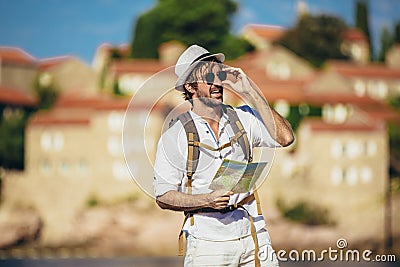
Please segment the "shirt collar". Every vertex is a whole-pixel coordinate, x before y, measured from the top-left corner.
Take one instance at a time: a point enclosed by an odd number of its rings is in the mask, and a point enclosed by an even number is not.
[[[191,110],[190,109],[190,114],[194,121],[205,124],[208,122],[205,120],[200,116]],[[224,112],[221,118],[220,123],[221,124],[223,125],[224,124],[227,122],[229,122],[229,118],[226,112]]]

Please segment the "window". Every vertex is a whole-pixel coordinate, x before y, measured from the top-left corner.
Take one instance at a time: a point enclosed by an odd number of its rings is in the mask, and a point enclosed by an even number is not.
[[[279,79],[284,80],[288,80],[290,78],[291,72],[289,67],[287,63],[286,62],[282,62],[278,64],[277,75]]]
[[[66,175],[69,173],[70,169],[70,165],[68,161],[64,160],[62,160],[59,167],[59,170],[61,174]]]
[[[56,132],[53,137],[53,146],[54,150],[59,151],[61,151],[64,145],[64,140],[63,136],[61,132]]]
[[[345,172],[345,180],[348,185],[353,186],[357,183],[357,169],[353,166],[351,167],[349,167]]]
[[[372,179],[372,172],[370,167],[365,166],[361,168],[360,175],[361,182],[365,184],[370,182]]]
[[[332,185],[336,186],[340,184],[341,184],[344,179],[344,172],[342,168],[338,166],[336,166],[331,169],[331,181]]]
[[[344,149],[343,145],[341,141],[337,139],[334,139],[331,144],[331,153],[332,157],[336,159],[340,158],[343,154]]]
[[[355,44],[352,44],[351,47],[351,54],[353,58],[357,61],[359,61],[361,59],[362,55],[362,51],[359,45]]]
[[[388,93],[388,88],[387,84],[383,81],[378,81],[376,86],[377,96],[379,99],[383,99],[387,97]]]
[[[41,135],[41,139],[40,140],[42,149],[46,151],[51,150],[52,146],[52,137],[50,133],[46,132],[45,132]]]
[[[267,63],[266,68],[267,76],[270,76],[278,79],[285,80],[289,79],[291,75],[291,71],[289,65],[285,62],[273,62],[273,61]]]
[[[113,132],[122,132],[124,120],[124,114],[121,112],[113,111],[109,114],[108,119],[108,126],[110,131]]]
[[[345,122],[349,114],[349,109],[346,105],[342,104],[331,105],[326,103],[323,107],[322,112],[323,118],[326,122],[331,123],[336,123],[340,124]]]
[[[377,152],[377,146],[376,142],[372,140],[368,140],[367,142],[366,140],[365,147],[365,154],[370,157],[375,156]]]
[[[51,85],[52,81],[52,77],[48,72],[44,72],[39,75],[39,82],[40,86],[45,87],[47,87]]]
[[[82,175],[87,175],[89,172],[89,166],[86,160],[80,159],[82,160],[79,160],[77,168],[78,169],[78,173]]]
[[[45,160],[40,163],[40,170],[42,173],[47,175],[47,174],[51,173],[52,169],[52,167],[49,161],[47,160]]]
[[[361,148],[359,142],[358,142],[355,140],[350,140],[346,143],[346,147],[345,151],[347,156],[352,159],[356,158],[361,152]]]
[[[347,119],[348,111],[346,106],[342,104],[337,104],[334,109],[334,121],[337,123],[343,123]]]
[[[368,93],[371,98],[379,99],[383,99],[387,97],[388,93],[388,85],[383,81],[370,81],[368,84]]]
[[[44,132],[41,136],[40,141],[42,149],[46,151],[52,151],[50,150],[56,151],[60,151],[63,149],[64,143],[64,138],[62,133],[60,132],[51,133],[49,132]]]
[[[356,80],[354,84],[354,86],[355,94],[360,97],[365,96],[366,92],[366,87],[365,83],[361,80]]]
[[[290,107],[287,101],[279,99],[279,100],[276,101],[274,105],[274,109],[282,116],[286,118],[289,116],[290,112]]]
[[[119,78],[118,83],[120,89],[123,93],[132,95],[138,91],[147,78],[147,77],[142,76],[138,75],[134,75],[128,74],[130,75],[124,75]]]
[[[107,145],[108,151],[112,156],[118,156],[123,154],[122,142],[120,137],[114,136],[110,136],[108,139]]]
[[[305,103],[301,103],[298,108],[300,115],[305,116],[307,116],[310,112],[310,107],[309,105]]]

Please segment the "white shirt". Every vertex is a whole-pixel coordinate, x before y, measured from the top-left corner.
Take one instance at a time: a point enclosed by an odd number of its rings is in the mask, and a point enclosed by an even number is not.
[[[187,193],[186,165],[187,161],[187,139],[185,130],[181,122],[177,121],[174,125],[165,132],[159,140],[154,169],[154,183],[155,197],[160,196],[171,190]],[[247,212],[242,209],[238,209],[231,212],[225,213],[213,212],[194,214],[194,225],[190,227],[189,220],[183,228],[194,237],[209,240],[220,241],[236,239],[250,234],[250,223]],[[192,178],[192,193],[196,194],[212,192],[208,188],[224,158],[239,161],[245,161],[245,156],[238,142],[220,151],[211,151],[201,147],[198,166]],[[217,141],[213,132],[207,122],[195,113],[190,111],[199,135],[200,142],[216,148],[230,141],[235,134],[230,125],[228,115],[224,113],[219,123],[219,140]],[[235,109],[240,120],[247,134],[252,147],[262,146],[275,147],[280,146],[270,135],[260,120],[250,113],[239,109]],[[257,231],[266,226],[263,217],[257,214],[256,201],[243,205],[253,218]],[[237,203],[253,192],[242,194],[236,194],[230,197],[230,204]]]

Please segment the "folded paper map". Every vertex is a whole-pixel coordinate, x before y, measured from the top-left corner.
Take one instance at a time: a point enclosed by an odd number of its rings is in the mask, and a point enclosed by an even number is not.
[[[268,162],[257,162],[251,163],[235,161],[225,159],[222,163],[208,189],[214,190],[223,189],[232,191],[235,193],[245,193],[250,191],[260,177]]]

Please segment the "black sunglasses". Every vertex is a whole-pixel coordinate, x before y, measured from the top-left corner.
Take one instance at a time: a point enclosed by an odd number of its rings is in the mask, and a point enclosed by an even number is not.
[[[215,78],[215,74],[213,72],[209,72],[211,73],[208,73],[204,76],[207,83],[208,84],[212,84],[214,82]],[[227,73],[224,71],[220,71],[216,74],[220,80],[221,81],[222,81],[226,80],[227,76]]]

